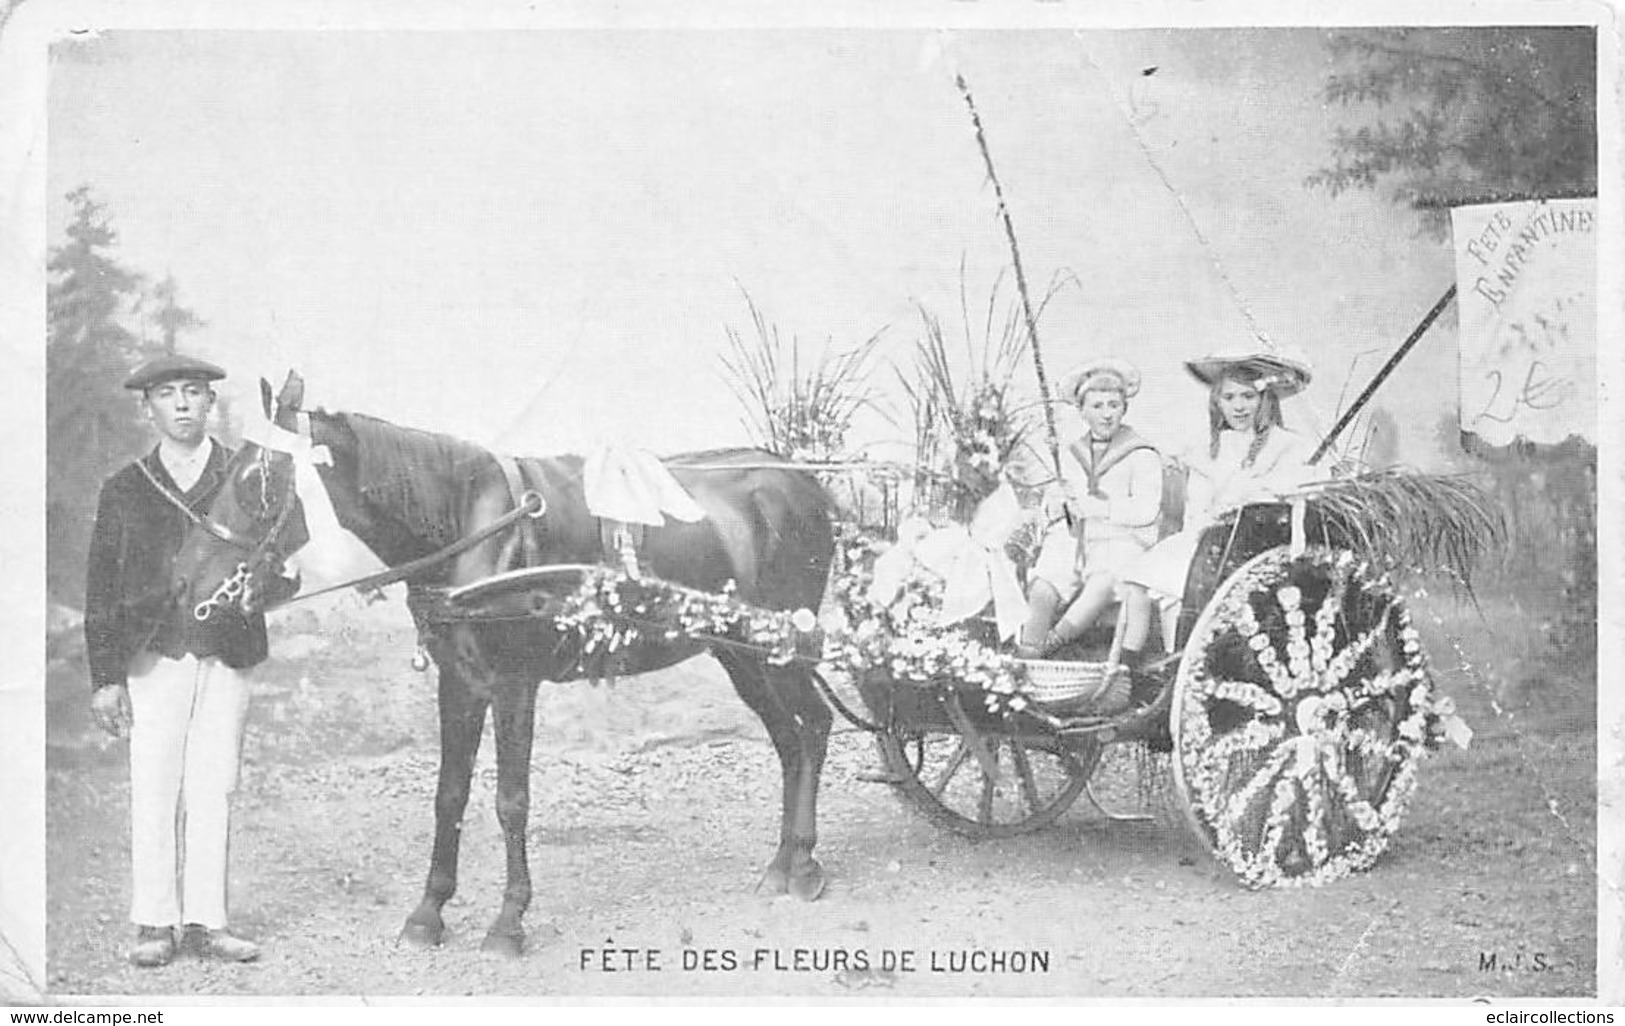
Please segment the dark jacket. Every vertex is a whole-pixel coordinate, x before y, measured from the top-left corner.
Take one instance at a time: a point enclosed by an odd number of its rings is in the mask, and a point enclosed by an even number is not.
[[[227,665],[239,669],[262,662],[268,653],[264,616],[244,617],[233,611],[218,612],[207,622],[199,623],[172,588],[173,563],[190,525],[189,519],[156,488],[133,462],[110,477],[102,486],[89,553],[84,624],[92,688],[126,684],[129,662],[144,648],[175,659],[189,652],[199,657],[217,656]],[[205,513],[225,482],[231,451],[216,442],[205,470],[191,490],[179,494],[194,512]],[[166,488],[178,493],[155,448],[140,460]]]

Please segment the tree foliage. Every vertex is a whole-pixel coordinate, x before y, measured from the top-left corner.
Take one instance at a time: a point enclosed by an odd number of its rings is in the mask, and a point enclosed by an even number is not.
[[[48,260],[46,375],[47,459],[47,585],[50,598],[77,606],[82,598],[84,558],[101,480],[150,442],[132,395],[121,384],[139,361],[160,351],[174,351],[176,337],[202,324],[194,313],[180,306],[172,277],[149,291],[144,275],[119,263],[111,254],[118,239],[102,204],[83,186],[67,195],[73,211],[64,242],[52,248]],[[146,308],[160,338],[147,342],[127,326]]]
[[[1336,195],[1348,189],[1388,185],[1397,201],[1430,209],[1434,227],[1443,228],[1443,206],[1475,199],[1594,194],[1597,174],[1596,35],[1593,29],[1572,27],[1359,29],[1331,33],[1328,44],[1337,66],[1322,89],[1325,101],[1346,108],[1366,108],[1365,122],[1336,127],[1331,142],[1333,163],[1308,177],[1308,184]]]

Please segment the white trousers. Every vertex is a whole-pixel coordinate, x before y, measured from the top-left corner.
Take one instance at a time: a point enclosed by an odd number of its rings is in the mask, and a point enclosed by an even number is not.
[[[250,693],[247,673],[225,666],[217,658],[171,660],[144,653],[131,668],[128,684],[132,713],[130,740],[132,887],[131,920],[151,927],[193,922],[211,928],[225,927],[230,796],[238,781],[241,744]],[[177,865],[183,878],[177,895]]]

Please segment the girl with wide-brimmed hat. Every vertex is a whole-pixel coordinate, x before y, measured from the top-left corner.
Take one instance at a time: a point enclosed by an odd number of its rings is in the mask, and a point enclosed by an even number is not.
[[[1122,661],[1131,666],[1138,665],[1148,634],[1153,598],[1163,613],[1164,645],[1172,643],[1174,618],[1201,532],[1227,510],[1251,503],[1276,501],[1314,476],[1308,462],[1313,446],[1309,439],[1284,427],[1280,401],[1303,390],[1312,378],[1308,364],[1293,353],[1253,348],[1223,351],[1186,363],[1191,374],[1207,388],[1210,430],[1208,445],[1188,454],[1183,461],[1188,470],[1183,528],[1146,551],[1122,570],[1127,608]]]

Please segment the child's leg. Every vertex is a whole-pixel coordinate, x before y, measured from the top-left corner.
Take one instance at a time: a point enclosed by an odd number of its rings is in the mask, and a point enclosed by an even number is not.
[[[1028,598],[1028,617],[1019,640],[1023,648],[1037,649],[1042,645],[1055,620],[1062,603],[1062,597],[1053,584],[1041,577],[1035,577],[1029,587]]]
[[[1070,606],[1055,629],[1055,633],[1063,643],[1075,640],[1081,636],[1111,602],[1115,594],[1117,582],[1114,574],[1096,573],[1090,575],[1077,599]]]
[[[1158,595],[1161,616],[1162,642],[1165,651],[1172,652],[1176,643],[1177,631],[1181,606],[1181,600],[1175,597]]]
[[[1025,658],[1036,658],[1068,597],[1075,593],[1079,585],[1076,541],[1064,525],[1058,525],[1046,535],[1038,557],[1029,574],[1028,597],[1028,617],[1018,641],[1018,654]]]
[[[1132,666],[1138,663],[1149,635],[1152,612],[1152,602],[1148,591],[1144,585],[1128,582],[1124,586],[1125,619],[1122,660]]]

